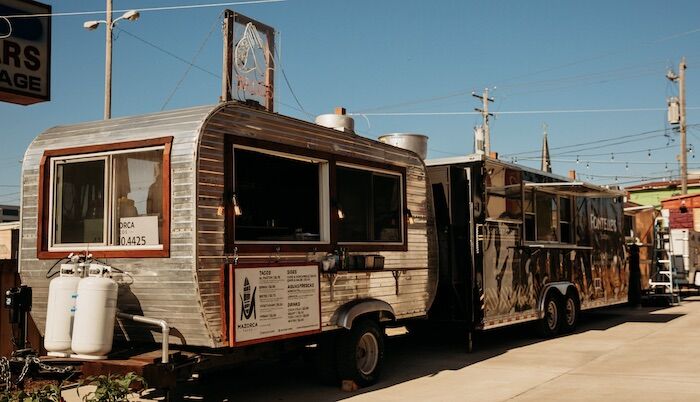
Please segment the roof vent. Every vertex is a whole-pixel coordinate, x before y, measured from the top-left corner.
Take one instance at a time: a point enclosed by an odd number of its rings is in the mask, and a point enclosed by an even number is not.
[[[424,135],[415,133],[393,133],[380,136],[378,139],[381,142],[388,144],[414,152],[422,159],[426,159],[428,150],[428,137]]]
[[[334,129],[343,132],[354,133],[354,119],[346,114],[346,109],[341,107],[337,107],[334,114],[324,114],[320,115],[315,118],[315,123],[321,126]]]

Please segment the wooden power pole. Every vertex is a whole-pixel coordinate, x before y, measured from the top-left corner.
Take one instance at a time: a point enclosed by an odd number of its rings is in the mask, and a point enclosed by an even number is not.
[[[488,88],[485,88],[482,96],[475,93],[471,95],[482,100],[483,102],[483,109],[477,108],[474,109],[482,114],[483,119],[484,141],[484,153],[488,156],[490,156],[490,138],[489,117],[494,115],[491,113],[489,113],[488,108],[489,102],[494,102],[494,98],[489,98],[489,92]]]
[[[679,65],[679,91],[680,113],[680,137],[681,141],[680,148],[680,166],[682,194],[684,195],[688,193],[688,186],[687,179],[688,181],[687,168],[687,156],[686,119],[685,73],[687,67],[685,57],[683,57]]]
[[[222,78],[222,90],[220,100],[222,102],[227,102],[232,100],[232,95],[233,63],[233,45],[234,23],[234,11],[226,9],[224,13],[223,24],[223,55]]]

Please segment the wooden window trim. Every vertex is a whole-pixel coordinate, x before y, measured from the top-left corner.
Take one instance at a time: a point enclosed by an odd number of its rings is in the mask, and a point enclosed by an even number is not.
[[[162,202],[163,218],[163,225],[161,230],[162,250],[121,249],[93,251],[90,253],[96,258],[166,258],[170,256],[170,201],[171,195],[170,164],[173,136],[139,140],[97,145],[75,147],[44,151],[41,159],[39,171],[37,230],[37,258],[42,259],[54,259],[66,257],[70,252],[81,253],[86,251],[82,249],[54,251],[49,251],[48,239],[49,227],[49,204],[51,159],[59,157],[72,156],[102,152],[133,150],[155,146],[163,146],[163,160],[162,164],[163,176],[163,198]]]
[[[330,252],[342,247],[348,251],[359,252],[392,251],[408,251],[408,223],[403,221],[402,242],[394,244],[374,244],[370,243],[354,244],[348,244],[338,243],[338,229],[337,206],[334,201],[337,197],[336,168],[337,162],[365,168],[370,170],[375,169],[395,172],[401,175],[403,191],[403,208],[407,210],[407,169],[403,167],[389,164],[338,155],[331,153],[263,140],[231,136],[225,136],[225,156],[224,160],[225,172],[224,198],[233,193],[233,179],[230,175],[233,170],[233,148],[237,145],[293,155],[322,159],[328,162],[329,173],[330,229],[330,243],[298,243],[292,244],[276,243],[272,242],[268,244],[236,244],[234,236],[235,231],[233,209],[227,205],[225,209],[225,253],[264,253],[305,252]],[[405,219],[405,211],[401,211],[402,219]]]

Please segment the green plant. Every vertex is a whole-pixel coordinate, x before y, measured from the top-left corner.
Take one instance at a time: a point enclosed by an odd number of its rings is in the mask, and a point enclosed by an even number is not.
[[[10,391],[5,391],[0,394],[0,402],[62,402],[64,401],[61,395],[61,389],[58,385],[52,384],[47,384],[40,388],[28,391],[24,390]]]
[[[131,372],[124,375],[115,375],[111,374],[107,375],[92,376],[85,379],[80,382],[80,386],[89,385],[96,386],[96,389],[83,397],[83,401],[90,402],[117,402],[126,401],[129,394],[133,392],[132,387],[135,383],[139,383],[142,389],[146,387],[145,379]]]

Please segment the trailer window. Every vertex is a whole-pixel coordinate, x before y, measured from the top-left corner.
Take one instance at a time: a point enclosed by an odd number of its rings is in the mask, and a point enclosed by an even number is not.
[[[106,210],[105,197],[106,184],[105,171],[106,158],[100,158],[95,160],[75,161],[62,161],[56,163],[54,184],[55,192],[53,236],[56,244],[86,243],[99,244],[105,244],[105,224],[104,219]]]
[[[523,199],[524,201],[524,224],[525,240],[530,241],[536,241],[536,225],[534,201],[534,190],[525,190]]]
[[[559,220],[561,243],[573,243],[573,221],[572,203],[571,198],[567,197],[560,197],[559,202]]]
[[[129,249],[144,250],[164,250],[164,201],[168,203],[169,187],[163,172],[165,145],[134,149],[97,152],[85,154],[53,156],[49,158],[50,174],[49,200],[50,208],[47,226],[49,230],[48,252],[72,251],[88,249],[92,251],[104,251]]]
[[[536,192],[535,195],[536,231],[536,237],[538,241],[557,241],[557,198],[555,195],[543,192]]]
[[[487,197],[486,204],[487,218],[491,219],[508,220],[515,220],[519,221],[523,218],[522,213],[521,187],[522,183],[521,172],[518,170],[512,169],[499,165],[490,163],[486,165],[487,169],[486,184]]]
[[[354,168],[339,165],[336,171],[336,177],[338,218],[338,241],[348,243],[365,243],[370,242],[393,243],[402,241],[402,207],[403,197],[401,175]]]
[[[246,149],[234,148],[234,189],[238,206],[235,216],[234,235],[236,241],[263,242],[317,242],[326,240],[324,219],[325,193],[322,189],[326,180],[320,180],[326,176],[327,163],[319,161]]]

